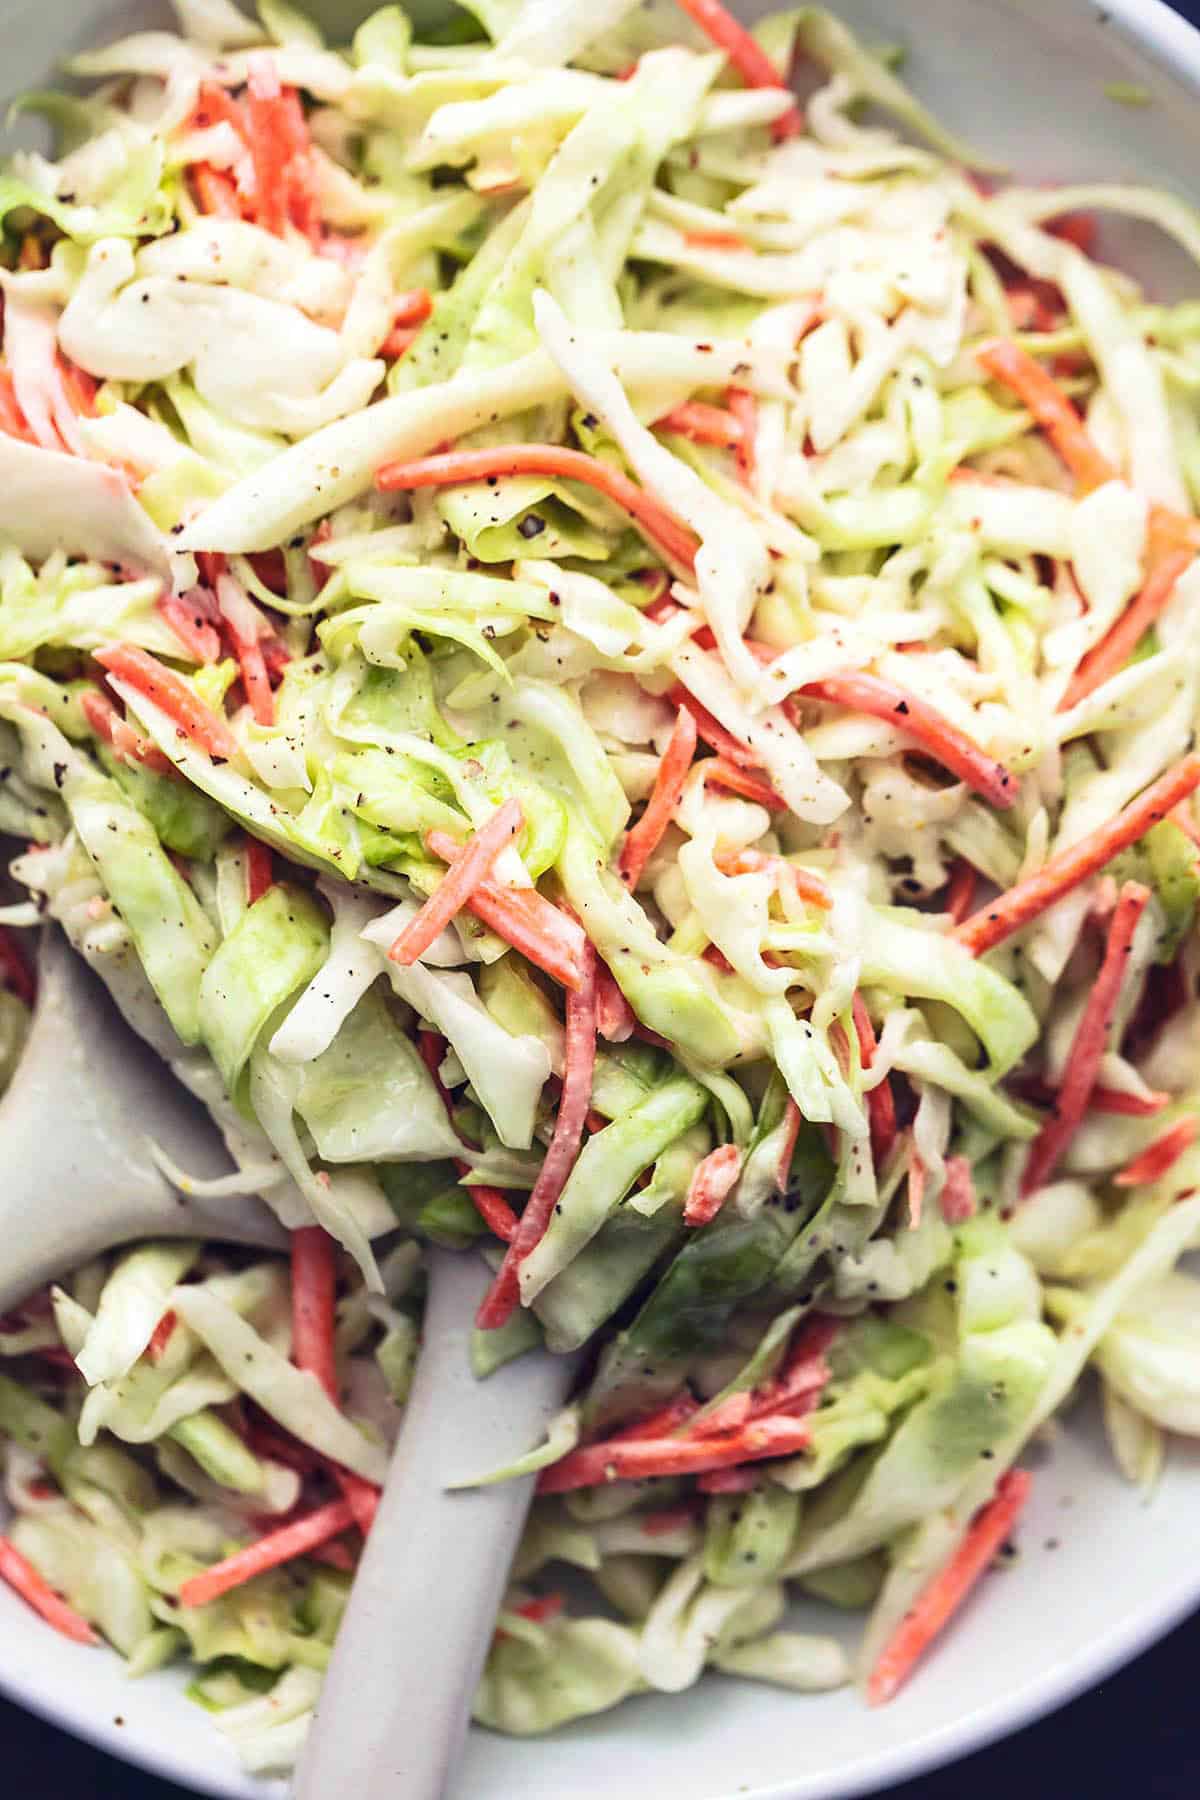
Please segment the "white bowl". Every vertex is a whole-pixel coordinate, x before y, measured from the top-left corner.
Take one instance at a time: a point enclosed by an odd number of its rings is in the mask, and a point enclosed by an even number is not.
[[[1015,1564],[988,1579],[904,1694],[889,1708],[868,1712],[852,1691],[809,1699],[712,1676],[681,1697],[644,1698],[546,1739],[520,1743],[475,1730],[455,1800],[610,1800],[615,1784],[626,1800],[827,1800],[888,1784],[968,1752],[1061,1703],[1149,1645],[1200,1601],[1200,1448],[1176,1444],[1163,1483],[1149,1508],[1115,1475],[1092,1410],[1084,1406],[1066,1422],[1060,1442],[1039,1469]],[[838,10],[872,42],[907,40],[906,77],[946,121],[1035,181],[1119,178],[1191,187],[1200,85],[1200,36],[1156,0],[1110,0],[1102,11],[1085,0],[923,0],[897,9],[891,0],[842,0]],[[206,1713],[185,1700],[177,1671],[130,1683],[118,1658],[76,1647],[39,1624],[8,1591],[0,1591],[0,1686],[16,1701],[114,1753],[209,1795],[239,1800],[281,1800],[287,1785],[242,1776]],[[46,84],[58,59],[81,44],[106,41],[165,12],[146,0],[0,0],[0,65],[8,92]],[[1148,230],[1122,227],[1106,234],[1105,246],[1162,293],[1200,285]],[[1104,97],[1105,83],[1134,82],[1150,90],[1155,104],[1132,110]],[[312,10],[332,16],[339,0],[321,0]],[[768,9],[755,2],[740,9],[751,18]]]

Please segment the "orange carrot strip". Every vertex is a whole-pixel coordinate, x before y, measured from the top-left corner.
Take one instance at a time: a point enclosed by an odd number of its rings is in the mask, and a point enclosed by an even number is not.
[[[965,858],[957,858],[949,881],[943,910],[952,917],[956,925],[961,925],[970,913],[978,883],[978,872]]]
[[[253,905],[269,891],[274,881],[272,853],[267,845],[247,834],[245,838],[245,849],[247,861],[247,899],[249,905]]]
[[[0,429],[8,435],[30,443],[37,441],[26,420],[17,398],[11,370],[6,367],[0,369]]]
[[[894,1099],[889,1079],[885,1079],[867,1093],[866,1101],[873,1153],[878,1167],[888,1159],[895,1141],[897,1129]],[[855,993],[852,1014],[859,1045],[860,1059],[864,1071],[872,1066],[878,1042],[862,995]]]
[[[1052,235],[1072,244],[1085,255],[1091,256],[1094,252],[1098,230],[1097,220],[1093,214],[1085,212],[1076,212],[1059,216],[1046,222],[1045,229]]]
[[[321,1226],[296,1228],[291,1235],[292,1317],[292,1357],[297,1366],[314,1374],[331,1400],[338,1401],[334,1337],[336,1313],[336,1272],[334,1240]],[[328,1465],[363,1536],[371,1529],[381,1493],[372,1482],[331,1462]]]
[[[496,1237],[506,1244],[511,1244],[516,1235],[520,1219],[500,1190],[488,1185],[461,1183],[483,1222]],[[469,1165],[459,1164],[460,1174],[465,1173]]]
[[[705,759],[701,766],[706,779],[772,811],[787,810],[787,802],[764,778],[722,756]]]
[[[500,1269],[476,1316],[480,1329],[494,1329],[507,1322],[520,1300],[519,1277],[521,1263],[540,1243],[580,1151],[589,1108],[596,1053],[596,957],[589,942],[583,984],[577,992],[568,992],[566,1002],[563,1082],[552,1140]]]
[[[171,717],[180,730],[216,760],[228,761],[237,758],[238,746],[224,721],[203,703],[187,682],[146,652],[126,642],[94,651],[95,660],[117,679],[125,681]]]
[[[678,0],[684,11],[726,55],[747,86],[754,88],[783,88],[786,84],[775,65],[744,26],[717,0]],[[771,128],[777,142],[797,135],[803,130],[803,117],[798,106],[794,104]]]
[[[707,1494],[731,1494],[749,1492],[757,1486],[760,1478],[759,1473],[752,1467],[733,1467],[710,1471],[698,1477],[696,1484],[698,1491]]]
[[[692,1419],[699,1409],[699,1402],[685,1391],[655,1411],[611,1433],[611,1440],[623,1442],[660,1439],[675,1433]]]
[[[1026,1471],[1018,1469],[1007,1472],[997,1484],[995,1496],[975,1517],[962,1542],[948,1564],[933,1578],[903,1620],[873,1668],[867,1686],[868,1703],[878,1706],[892,1699],[981,1577],[1008,1538],[1028,1496],[1032,1479]]]
[[[952,1225],[973,1217],[977,1208],[971,1165],[966,1157],[957,1155],[945,1158],[945,1180],[939,1199],[940,1209],[945,1222]]]
[[[737,448],[736,459],[743,478],[748,482],[753,480],[756,467],[757,403],[750,391],[737,387],[730,387],[727,392],[727,405],[741,427],[741,438]]]
[[[699,737],[728,762],[752,769],[760,766],[756,753],[731,733],[697,700],[680,683],[670,690],[667,698],[675,705],[685,707],[695,719]]]
[[[179,1598],[185,1607],[202,1606],[261,1574],[307,1553],[337,1537],[354,1523],[354,1512],[346,1499],[331,1502],[263,1537],[184,1582],[179,1591]]]
[[[786,1193],[790,1178],[791,1166],[803,1117],[795,1100],[789,1094],[785,1108],[785,1125],[776,1172],[776,1188],[781,1193]]]
[[[291,1234],[292,1359],[299,1368],[315,1375],[331,1399],[337,1398],[337,1381],[334,1348],[336,1273],[333,1240],[323,1227],[316,1225],[293,1230]]]
[[[686,708],[681,707],[659,767],[652,792],[639,821],[628,831],[618,859],[618,869],[622,879],[631,890],[636,888],[647,863],[665,834],[681,797],[685,781],[691,767],[697,743],[697,726],[694,718]]]
[[[1125,807],[1113,820],[1050,858],[1041,869],[995,899],[957,928],[954,937],[975,955],[983,954],[1037,917],[1063,895],[1093,875],[1121,851],[1137,841],[1200,785],[1200,753],[1192,752]]]
[[[537,1485],[540,1493],[559,1493],[592,1486],[600,1486],[617,1479],[641,1480],[655,1476],[696,1474],[795,1453],[808,1445],[812,1430],[805,1420],[773,1417],[754,1422],[724,1438],[612,1439],[578,1448],[542,1472]]]
[[[515,798],[507,800],[474,835],[434,892],[388,950],[389,959],[405,966],[415,963],[466,904],[471,893],[487,875],[501,850],[517,836],[525,821],[519,802]]]
[[[785,857],[748,849],[744,849],[728,856],[718,858],[717,865],[725,874],[733,875],[762,871],[772,875],[778,883],[789,881],[801,898],[826,910],[832,907],[833,899],[830,890],[820,877],[788,861]]]
[[[605,965],[598,963],[596,972],[597,990],[597,1031],[599,1036],[611,1043],[625,1042],[632,1036],[637,1017],[613,976]]]
[[[1031,412],[1061,458],[1085,488],[1093,489],[1114,478],[1117,471],[1095,444],[1074,405],[1052,377],[1029,354],[1011,341],[996,339],[976,351],[977,360],[992,378],[1011,389]]]
[[[198,209],[206,216],[240,220],[243,215],[236,181],[229,174],[206,163],[197,163],[189,171],[189,177]]]
[[[393,302],[393,326],[398,327],[421,325],[429,317],[433,309],[433,297],[426,288],[416,288],[398,295]]]
[[[735,1144],[726,1144],[718,1147],[704,1157],[692,1175],[684,1205],[684,1224],[695,1227],[707,1225],[717,1214],[739,1180],[742,1164],[742,1152]]]
[[[7,1537],[0,1537],[0,1578],[48,1623],[63,1635],[81,1644],[97,1645],[101,1640],[89,1623],[55,1592]]]
[[[193,660],[206,665],[216,664],[221,658],[221,642],[215,619],[215,609],[206,605],[207,597],[198,589],[185,597],[162,595],[156,603],[156,609]]]
[[[579,481],[596,488],[630,515],[651,541],[679,565],[691,570],[698,547],[696,536],[673,513],[618,469],[580,451],[561,446],[517,443],[472,450],[452,451],[403,463],[392,463],[378,470],[377,484],[383,492],[433,486],[457,485],[511,475],[541,474]]]
[[[1108,933],[1104,957],[1072,1041],[1054,1109],[1032,1146],[1020,1188],[1024,1197],[1045,1183],[1073,1137],[1084,1116],[1106,1046],[1107,1036],[1138,922],[1151,897],[1150,890],[1137,882],[1124,883]]]
[[[144,1354],[149,1362],[156,1363],[160,1361],[174,1332],[177,1322],[177,1316],[174,1310],[168,1309],[159,1320],[150,1337]]]
[[[1165,610],[1183,573],[1191,566],[1193,555],[1189,550],[1178,550],[1169,553],[1152,568],[1142,589],[1100,642],[1090,650],[1077,667],[1059,705],[1060,712],[1073,707],[1125,667],[1143,635]]]
[[[924,700],[890,680],[865,672],[830,677],[808,684],[801,690],[804,695],[884,720],[916,739],[920,746],[994,806],[1005,809],[1013,805],[1018,796],[1018,785],[1005,767],[982,750],[979,745]]]
[[[736,232],[723,230],[696,230],[683,232],[683,238],[686,245],[693,248],[741,251],[749,248],[746,239]]]
[[[284,236],[289,218],[287,173],[291,147],[283,130],[280,107],[283,91],[272,58],[264,54],[257,54],[250,59],[245,105],[247,135],[255,173],[255,207],[258,223],[277,236]]]
[[[474,889],[465,906],[527,959],[569,989],[579,989],[588,939],[576,921],[533,889],[513,889],[485,880]],[[426,839],[428,849],[443,860],[455,864],[464,848],[446,832],[431,831]]]
[[[692,401],[678,406],[657,421],[653,429],[685,437],[694,442],[736,450],[742,442],[743,427],[731,410],[726,410],[704,402]]]
[[[118,712],[105,694],[85,691],[81,698],[81,707],[88,725],[95,734],[110,745],[120,760],[127,763],[137,763],[160,774],[174,774],[174,767],[158,748],[142,737]]]
[[[1181,1120],[1142,1152],[1113,1177],[1115,1186],[1132,1187],[1158,1180],[1191,1145],[1200,1133],[1200,1118],[1193,1116]]]

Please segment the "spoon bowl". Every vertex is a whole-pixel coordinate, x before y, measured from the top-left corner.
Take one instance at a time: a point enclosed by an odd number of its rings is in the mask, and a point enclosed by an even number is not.
[[[209,1198],[179,1193],[160,1172],[150,1151],[153,1143],[200,1180],[226,1175],[232,1166],[215,1127],[202,1107],[170,1075],[159,1058],[126,1025],[98,981],[56,928],[44,926],[38,953],[38,996],[27,1045],[12,1082],[0,1101],[0,1234],[6,1249],[0,1268],[0,1312],[6,1311],[48,1281],[102,1252],[141,1238],[195,1237],[272,1249],[286,1248],[287,1236],[260,1202],[245,1197]]]

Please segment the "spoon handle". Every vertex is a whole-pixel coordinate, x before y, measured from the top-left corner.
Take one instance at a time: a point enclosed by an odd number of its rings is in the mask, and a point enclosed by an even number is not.
[[[566,1395],[575,1360],[542,1352],[525,1355],[479,1383],[471,1374],[468,1352],[473,1315],[486,1287],[487,1270],[475,1256],[434,1251],[421,1357],[383,1498],[355,1580],[294,1789],[296,1800],[326,1800],[338,1793],[369,1800],[446,1800],[463,1749],[470,1708],[534,1485],[533,1477],[482,1488],[446,1493],[445,1482],[481,1474],[528,1451]]]

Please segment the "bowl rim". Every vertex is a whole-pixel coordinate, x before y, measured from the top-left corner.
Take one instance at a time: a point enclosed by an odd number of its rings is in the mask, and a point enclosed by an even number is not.
[[[816,1772],[744,1791],[744,1800],[849,1800],[946,1766],[1050,1715],[1151,1647],[1200,1606],[1200,1566],[1190,1581],[1184,1580],[1176,1592],[1145,1605],[1067,1658],[1051,1677],[1042,1676],[951,1723],[926,1732],[913,1741],[868,1754],[864,1761],[831,1778]],[[230,1761],[223,1776],[218,1760],[196,1785],[197,1770],[185,1752],[172,1750],[168,1741],[133,1740],[113,1720],[82,1717],[72,1705],[67,1683],[61,1696],[18,1669],[0,1667],[0,1695],[23,1710],[124,1763],[216,1800],[232,1800],[233,1795],[260,1794],[266,1800],[285,1791],[281,1780],[249,1778]],[[1094,22],[1117,28],[1177,81],[1200,97],[1200,29],[1162,0],[1107,0],[1102,8],[1087,0],[1070,0],[1081,14],[1090,13]],[[214,1752],[221,1747],[214,1732]]]

